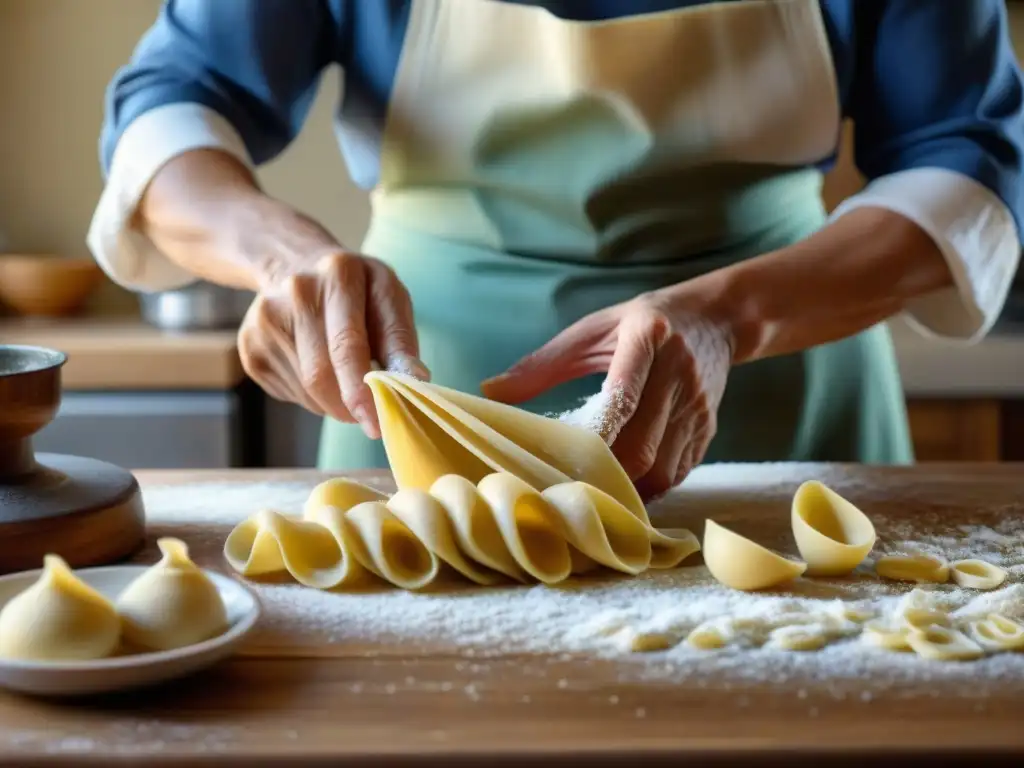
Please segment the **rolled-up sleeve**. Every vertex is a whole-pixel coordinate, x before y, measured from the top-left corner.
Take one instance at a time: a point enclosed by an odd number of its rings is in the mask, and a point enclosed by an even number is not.
[[[955,286],[917,299],[908,309],[909,321],[926,334],[969,340],[981,338],[991,327],[1001,311],[1020,258],[1022,222],[1022,152],[1024,148],[1024,92],[1020,70],[1009,36],[1004,0],[957,0],[950,2],[911,0],[857,0],[856,67],[846,112],[854,120],[856,163],[871,183],[836,209],[833,218],[865,205],[890,209],[912,219],[932,237],[950,267]]]
[[[156,292],[192,283],[194,277],[168,260],[134,224],[136,208],[153,176],[171,159],[193,149],[217,149],[229,153],[250,168],[275,158],[297,136],[311,107],[322,72],[331,63],[329,36],[333,27],[322,0],[165,0],[154,25],[145,33],[127,65],[118,70],[108,88],[99,150],[105,185],[86,238],[94,257],[114,281],[133,290]]]

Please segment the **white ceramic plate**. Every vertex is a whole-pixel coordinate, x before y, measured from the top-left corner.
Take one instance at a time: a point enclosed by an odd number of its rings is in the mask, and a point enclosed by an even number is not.
[[[159,683],[184,676],[211,665],[232,654],[255,625],[260,615],[260,604],[253,592],[241,584],[218,573],[205,571],[217,587],[226,606],[229,628],[225,633],[206,641],[179,649],[103,659],[94,661],[44,662],[0,659],[0,686],[24,693],[49,696],[73,696],[111,692]],[[126,565],[82,569],[74,571],[78,577],[114,601],[124,588],[150,566],[144,565]],[[41,569],[0,577],[0,608],[39,578]]]

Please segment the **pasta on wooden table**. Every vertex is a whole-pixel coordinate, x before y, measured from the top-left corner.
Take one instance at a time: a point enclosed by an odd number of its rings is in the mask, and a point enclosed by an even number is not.
[[[734,589],[746,591],[766,589],[793,580],[805,571],[807,564],[786,558],[724,527],[712,520],[707,520],[705,526],[703,553],[706,565],[713,576],[722,583]]]
[[[714,650],[722,648],[726,646],[729,640],[728,633],[718,626],[718,622],[707,622],[694,628],[686,637],[686,641],[690,646],[702,650]]]
[[[948,661],[977,659],[984,655],[984,651],[981,647],[962,632],[952,628],[936,625],[932,625],[924,629],[912,629],[907,636],[908,643],[917,654],[928,659]]]
[[[908,607],[903,610],[898,617],[898,625],[908,630],[923,630],[933,626],[948,627],[951,623],[948,614],[943,612],[926,608]]]
[[[791,520],[794,537],[802,559],[807,563],[806,574],[814,576],[840,576],[850,574],[866,557],[876,541],[876,531],[871,521],[860,509],[820,482],[808,480],[797,489],[792,504]]]
[[[806,481],[799,486],[793,498],[791,512],[791,525],[795,541],[803,561],[789,559],[733,532],[712,520],[706,522],[703,550],[705,562],[710,572],[718,581],[734,589],[749,591],[771,588],[792,580],[803,574],[818,576],[843,576],[849,574],[867,557],[875,543],[876,533],[873,524],[857,507],[818,481]],[[794,641],[797,645],[808,646],[817,640]]]
[[[558,584],[571,576],[604,568],[628,575],[675,566],[702,548],[707,570],[721,584],[741,592],[777,588],[801,576],[847,577],[865,561],[877,541],[874,524],[858,507],[819,481],[801,482],[792,499],[789,518],[800,559],[785,557],[711,520],[705,522],[703,548],[690,531],[656,530],[633,484],[600,436],[586,429],[398,374],[375,371],[365,378],[375,398],[385,448],[398,490],[391,496],[344,478],[327,479],[309,494],[300,517],[266,509],[237,524],[224,543],[224,556],[235,570],[248,578],[285,572],[301,584],[318,589],[350,588],[378,579],[407,590],[426,589],[447,572],[482,587],[507,582]],[[910,651],[929,659],[965,660],[1024,646],[1024,627],[995,614],[966,624],[932,602],[924,590],[914,590],[897,612],[884,616],[851,604],[819,613],[788,613],[770,620],[724,616],[695,625],[663,616],[645,622],[623,617],[591,630],[624,651],[649,654],[667,651],[681,644],[698,651],[752,646],[792,652],[815,652],[832,643],[860,636],[863,642],[888,651]],[[889,555],[875,562],[876,575],[893,580],[938,584],[949,580],[950,564],[933,555]],[[957,561],[953,576],[961,584],[1001,583],[1006,573],[981,561]]]
[[[768,645],[779,649],[795,651],[814,651],[819,650],[827,645],[831,639],[827,631],[820,628],[794,625],[781,627],[771,633]]]
[[[950,573],[954,581],[962,587],[983,590],[997,589],[1006,579],[1008,574],[1005,570],[993,564],[977,559],[966,559],[953,562],[950,566]]]
[[[905,626],[880,620],[867,621],[863,627],[862,640],[867,644],[890,651],[908,651],[912,650],[908,640],[910,629]]]
[[[225,558],[234,569],[247,577],[286,571],[301,584],[320,589],[347,588],[374,577],[410,591],[427,587],[447,568],[475,584],[488,585],[507,580],[553,584],[600,566],[634,576],[650,568],[672,568],[701,548],[693,534],[685,530],[669,535],[653,527],[638,493],[602,438],[585,429],[418,380],[403,374],[374,372],[366,376],[377,406],[383,440],[399,491],[390,497],[343,478],[327,481],[312,492],[300,519],[267,509],[238,524],[225,541]]]
[[[950,568],[948,562],[941,557],[929,555],[893,555],[880,558],[875,565],[875,571],[881,577],[892,580],[919,583],[944,583],[949,580]]]
[[[992,613],[985,618],[970,622],[968,626],[968,635],[980,646],[986,650],[994,652],[1005,651],[1014,651],[1024,649],[1024,625],[997,613]]]

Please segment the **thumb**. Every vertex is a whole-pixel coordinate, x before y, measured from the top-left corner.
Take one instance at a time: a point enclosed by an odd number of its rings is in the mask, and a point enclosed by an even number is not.
[[[611,360],[615,344],[615,323],[607,314],[600,312],[586,316],[563,331],[533,353],[519,360],[505,372],[481,383],[481,390],[487,398],[515,405],[530,400],[566,382],[589,375],[606,371]]]
[[[401,372],[423,380],[430,380],[430,372],[419,356],[419,347],[411,299],[408,292],[391,269],[382,263],[370,258],[366,259],[368,277],[368,292],[370,300],[367,304],[368,326],[374,350],[379,358],[378,362],[389,370]]]

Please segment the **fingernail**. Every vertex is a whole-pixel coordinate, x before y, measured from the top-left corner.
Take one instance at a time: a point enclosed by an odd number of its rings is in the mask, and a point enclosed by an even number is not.
[[[500,392],[500,388],[506,377],[502,375],[485,380],[480,385],[480,391],[483,396],[487,398],[494,398],[496,392]]]
[[[413,355],[402,352],[389,355],[387,362],[387,368],[389,372],[405,374],[423,380],[429,380],[431,376],[430,372],[423,362]]]

